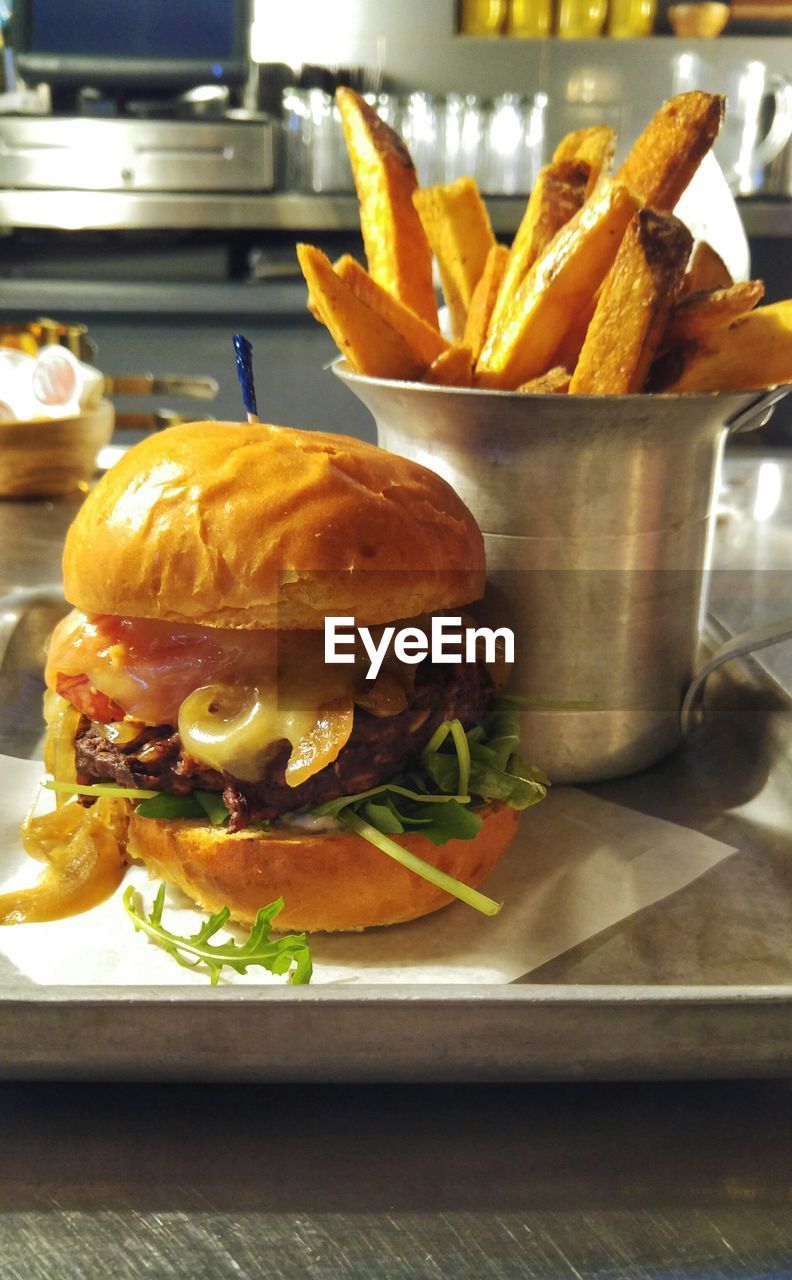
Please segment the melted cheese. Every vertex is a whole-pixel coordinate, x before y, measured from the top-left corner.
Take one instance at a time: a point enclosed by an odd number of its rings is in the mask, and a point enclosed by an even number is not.
[[[334,761],[351,736],[354,702],[377,716],[397,715],[405,709],[415,678],[415,666],[399,663],[389,651],[376,683],[364,681],[369,658],[361,651],[355,664],[325,664],[323,631],[240,631],[171,624],[153,620],[85,614],[75,610],[57,626],[51,641],[45,676],[49,690],[56,690],[59,677],[84,677],[91,690],[119,705],[127,721],[158,726],[178,724],[184,750],[202,764],[246,781],[259,781],[276,744],[286,739],[293,747],[286,769],[286,783],[295,787]],[[61,758],[51,769],[60,780],[71,776]],[[111,719],[118,710],[105,717],[91,711],[90,697],[81,704],[90,718]],[[72,711],[67,727],[73,731],[80,716]]]
[[[178,726],[184,750],[200,763],[244,781],[255,782],[262,777],[275,744],[286,739],[293,747],[286,769],[286,780],[289,786],[296,786],[335,760],[351,734],[353,719],[352,702],[337,703],[323,707],[283,708],[273,689],[217,684],[197,689],[185,699],[179,711]]]

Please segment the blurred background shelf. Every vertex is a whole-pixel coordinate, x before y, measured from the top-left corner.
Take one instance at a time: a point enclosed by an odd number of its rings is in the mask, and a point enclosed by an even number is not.
[[[359,211],[356,197],[350,194],[330,194],[223,192],[86,192],[66,190],[0,190],[0,225],[9,228],[34,228],[66,231],[101,230],[242,230],[312,232],[358,232]],[[792,199],[749,198],[738,201],[748,237],[786,238],[792,235]],[[513,235],[525,209],[526,196],[486,197],[495,234],[505,237]]]

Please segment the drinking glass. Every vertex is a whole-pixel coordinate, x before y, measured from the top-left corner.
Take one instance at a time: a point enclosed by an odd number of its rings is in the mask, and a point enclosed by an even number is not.
[[[301,191],[310,191],[312,131],[312,122],[309,92],[291,85],[283,89],[282,108],[282,125],[284,137],[284,176],[285,186],[288,190]]]
[[[542,162],[544,138],[544,123],[548,97],[542,93],[535,94],[532,100],[513,93],[504,93],[493,101],[486,133],[486,158],[483,177],[483,190],[489,194],[514,195],[528,193],[533,185]]]
[[[443,169],[443,181],[450,182],[460,177],[470,176],[480,181],[483,177],[482,169],[485,115],[481,99],[475,95],[463,95],[451,92],[446,98],[443,114],[443,145],[442,149]]]
[[[407,99],[403,115],[401,132],[403,139],[411,154],[421,185],[432,185],[441,177],[441,167],[439,153],[438,109],[434,96],[424,92],[413,92]]]

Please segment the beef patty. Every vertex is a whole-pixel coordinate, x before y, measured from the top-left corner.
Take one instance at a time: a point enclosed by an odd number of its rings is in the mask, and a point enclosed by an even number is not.
[[[419,669],[415,690],[405,711],[382,719],[356,706],[352,734],[335,761],[295,788],[285,782],[285,768],[292,748],[286,739],[277,745],[261,780],[251,784],[201,765],[183,751],[178,731],[170,725],[145,728],[133,742],[123,745],[109,742],[95,723],[83,717],[76,735],[76,772],[81,784],[112,781],[126,787],[157,790],[183,796],[194,790],[219,791],[231,815],[229,831],[239,831],[253,821],[271,820],[288,812],[375,787],[391,779],[422,751],[435,729],[446,719],[459,719],[467,728],[480,721],[493,691],[483,665],[435,666],[425,662]]]

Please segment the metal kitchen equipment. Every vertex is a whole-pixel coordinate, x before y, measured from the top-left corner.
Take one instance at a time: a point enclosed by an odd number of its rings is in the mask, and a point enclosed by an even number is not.
[[[681,740],[680,706],[696,668],[720,461],[728,432],[767,420],[769,397],[761,392],[687,396],[567,397],[442,388],[364,377],[338,362],[333,371],[367,405],[376,420],[380,445],[434,469],[451,483],[475,515],[484,534],[490,586],[484,605],[488,621],[514,627],[517,647],[511,690],[532,702],[522,713],[523,750],[557,783],[591,782],[640,770],[664,756]]]
[[[273,125],[268,119],[200,120],[92,119],[72,117],[0,117],[0,185],[17,189],[65,189],[91,191],[267,191],[273,187]]]

